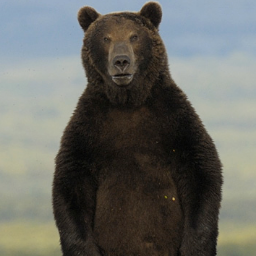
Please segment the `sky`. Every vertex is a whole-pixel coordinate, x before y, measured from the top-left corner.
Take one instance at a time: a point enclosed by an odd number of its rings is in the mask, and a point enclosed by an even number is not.
[[[77,21],[77,12],[83,5],[90,5],[102,14],[117,11],[139,11],[145,2],[140,0],[120,1],[97,1],[87,0],[61,1],[1,0],[0,9],[0,141],[4,147],[0,145],[3,156],[0,165],[0,174],[10,172],[22,175],[29,169],[35,169],[38,176],[41,170],[47,169],[51,177],[54,167],[53,161],[63,129],[72,113],[78,99],[87,84],[80,58],[83,33]],[[256,27],[256,0],[219,0],[211,1],[201,0],[165,0],[160,1],[163,11],[163,18],[159,29],[167,49],[172,77],[185,92],[202,119],[207,129],[216,143],[223,164],[224,180],[224,198],[240,196],[256,198],[255,180],[256,130]],[[25,146],[28,151],[24,151]]]
[[[78,25],[76,17],[78,11],[82,6],[87,5],[94,7],[97,11],[103,14],[108,12],[129,10],[130,11],[139,11],[145,1],[138,0],[124,1],[111,0],[105,1],[87,1],[75,0],[71,2],[66,0],[61,2],[45,0],[47,1],[20,0],[18,1],[10,0],[2,0],[0,4],[1,23],[0,28],[1,47],[0,52],[1,56],[8,59],[13,58],[19,59],[60,56],[74,54],[79,54],[81,42],[82,31]],[[217,0],[213,1],[197,0],[192,2],[187,0],[166,0],[160,2],[163,9],[163,20],[160,29],[161,34],[167,46],[169,54],[177,56],[209,55],[218,56],[228,55],[232,52],[241,51],[256,54],[256,28],[255,1],[251,0]]]

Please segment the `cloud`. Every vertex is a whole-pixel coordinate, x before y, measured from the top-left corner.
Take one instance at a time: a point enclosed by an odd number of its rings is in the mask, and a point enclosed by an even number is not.
[[[175,58],[170,57],[170,65],[174,80],[190,94],[197,97],[201,97],[201,100],[208,100],[220,102],[230,103],[234,101],[238,102],[245,99],[248,100],[254,100],[256,93],[255,83],[256,77],[256,56],[240,53],[235,53],[224,57],[200,56],[185,58]]]
[[[183,58],[170,57],[170,68],[173,78],[176,82],[187,94],[193,104],[201,113],[206,121],[213,124],[230,125],[235,124],[243,128],[247,126],[249,130],[252,126],[249,124],[256,124],[254,109],[256,109],[256,89],[255,85],[256,77],[256,56],[240,53],[235,53],[226,57],[216,57],[207,56]]]
[[[19,61],[15,63],[6,61],[0,63],[0,67],[1,83],[4,85],[2,89],[7,93],[9,91],[14,94],[21,93],[21,97],[25,93],[31,94],[33,92],[37,96],[43,96],[39,93],[52,93],[56,90],[62,88],[62,90],[70,89],[80,80],[85,77],[81,62],[80,56],[72,56],[70,57],[58,57],[35,59],[27,59],[23,61]]]

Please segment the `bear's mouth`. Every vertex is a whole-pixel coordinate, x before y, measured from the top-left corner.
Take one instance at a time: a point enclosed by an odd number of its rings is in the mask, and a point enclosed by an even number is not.
[[[133,74],[115,74],[117,75],[113,75],[112,78],[113,82],[117,84],[119,86],[123,86],[127,85],[131,82],[133,78]]]

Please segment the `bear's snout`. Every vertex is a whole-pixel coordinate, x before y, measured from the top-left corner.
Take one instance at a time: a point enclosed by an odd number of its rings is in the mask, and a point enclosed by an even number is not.
[[[130,64],[130,60],[129,56],[125,55],[120,55],[116,56],[113,60],[113,63],[114,67],[120,71],[120,72],[124,73],[127,68],[128,68]]]
[[[129,43],[125,41],[121,42],[120,41],[118,42],[112,42],[112,44],[109,49],[109,57],[108,59],[109,63],[108,72],[111,77],[113,82],[117,85],[120,86],[124,86],[128,85],[132,81],[135,71],[136,71],[135,62],[134,52],[132,47]]]

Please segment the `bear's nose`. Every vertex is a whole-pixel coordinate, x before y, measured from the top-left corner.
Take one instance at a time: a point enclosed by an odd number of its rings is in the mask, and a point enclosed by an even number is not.
[[[113,60],[113,64],[117,69],[123,73],[128,67],[130,64],[130,58],[126,55],[120,55],[116,56]]]

